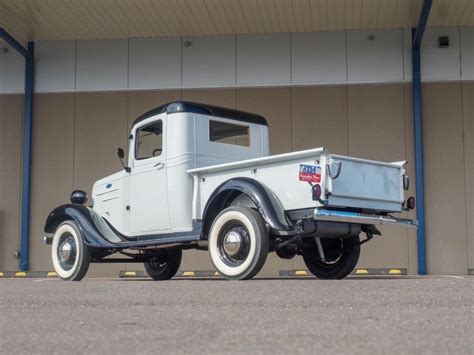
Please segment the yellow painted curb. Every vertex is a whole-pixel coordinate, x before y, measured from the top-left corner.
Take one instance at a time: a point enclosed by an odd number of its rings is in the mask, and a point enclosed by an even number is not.
[[[15,275],[15,277],[25,277],[27,276],[26,273],[27,272],[16,272]]]
[[[389,272],[389,274],[401,274],[401,270],[397,269],[390,269]]]
[[[49,277],[57,277],[57,273],[55,272],[48,272],[46,276]]]
[[[195,276],[195,273],[192,271],[186,271],[182,273],[182,276]]]
[[[124,274],[124,276],[136,276],[136,272],[134,271],[126,271]]]
[[[368,270],[366,269],[357,269],[355,273],[357,275],[364,274],[368,274]]]
[[[298,276],[305,276],[309,274],[304,270],[297,270],[296,272],[295,270],[295,275]]]

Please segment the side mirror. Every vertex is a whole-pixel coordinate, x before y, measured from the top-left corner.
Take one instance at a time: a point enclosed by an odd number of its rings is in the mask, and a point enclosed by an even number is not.
[[[119,159],[123,159],[125,155],[124,151],[123,149],[119,147],[117,150],[117,155]]]
[[[117,150],[117,155],[120,161],[122,166],[126,172],[130,173],[131,172],[131,168],[127,166],[126,167],[123,161],[124,156],[125,158],[125,154],[123,149],[119,147]]]

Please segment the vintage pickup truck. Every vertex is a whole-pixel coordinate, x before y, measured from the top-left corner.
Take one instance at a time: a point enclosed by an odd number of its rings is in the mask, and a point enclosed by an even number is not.
[[[86,208],[87,194],[80,190],[72,191],[71,203],[57,207],[48,216],[44,227],[46,244],[52,244],[52,260],[56,273],[64,280],[79,280],[84,277],[91,262],[141,262],[154,281],[173,278],[180,266],[183,249],[208,250],[214,267],[225,279],[251,279],[261,270],[269,252],[275,252],[279,257],[289,259],[301,254],[309,270],[318,278],[337,279],[347,277],[355,267],[359,257],[361,244],[380,234],[377,226],[385,224],[416,228],[417,221],[394,217],[392,214],[415,208],[414,197],[404,198],[409,182],[404,170],[405,162],[388,163],[332,154],[321,148],[270,156],[267,120],[258,115],[225,108],[180,101],[163,105],[144,114],[135,121],[131,129],[128,162],[124,162],[124,151],[119,147],[118,154],[123,169],[96,182],[93,187],[91,206]],[[123,255],[111,258],[116,252]]]

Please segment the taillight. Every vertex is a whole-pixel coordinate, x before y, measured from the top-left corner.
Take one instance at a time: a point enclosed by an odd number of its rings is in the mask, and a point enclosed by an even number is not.
[[[414,197],[412,196],[408,198],[406,203],[407,207],[407,209],[409,209],[410,210],[415,208],[416,206],[416,202]]]

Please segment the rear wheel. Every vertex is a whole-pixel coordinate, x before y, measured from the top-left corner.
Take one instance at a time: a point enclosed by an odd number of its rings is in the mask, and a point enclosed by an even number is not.
[[[91,259],[91,253],[89,248],[84,242],[78,227],[74,221],[64,221],[56,230],[53,238],[52,247],[52,260],[54,268],[59,277],[64,280],[79,281],[84,277],[88,270]]]
[[[267,257],[269,246],[269,237],[265,222],[259,212],[250,208],[238,206],[232,206],[225,209],[217,216],[212,225],[209,235],[209,251],[212,263],[218,272],[226,279],[235,279],[240,280],[253,278],[259,272],[263,266]]]
[[[173,249],[166,249],[159,252],[151,255],[149,261],[144,263],[145,269],[149,276],[154,280],[168,280],[174,277],[179,269],[182,257],[182,250],[177,248]]]
[[[360,253],[359,237],[352,237],[339,239],[329,238],[321,238],[322,247],[326,258],[322,261],[316,248],[311,252],[303,254],[304,261],[309,271],[318,278],[323,279],[342,279],[349,275],[354,269],[359,259]]]

